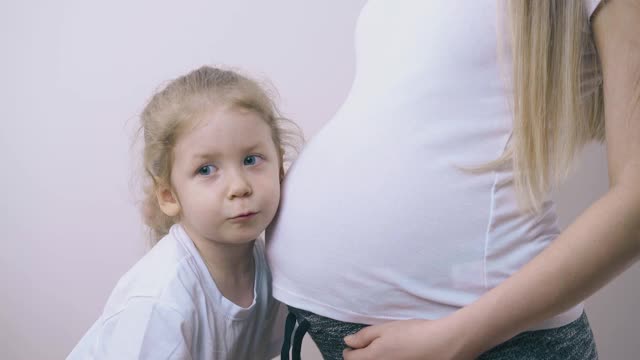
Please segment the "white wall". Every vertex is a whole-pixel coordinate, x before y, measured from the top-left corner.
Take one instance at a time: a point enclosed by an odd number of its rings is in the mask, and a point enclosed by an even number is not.
[[[331,0],[308,2],[290,0],[254,1],[153,1],[7,0],[0,3],[0,160],[3,165],[0,185],[2,202],[0,224],[4,231],[0,254],[0,283],[4,287],[0,301],[0,352],[2,359],[63,359],[98,315],[115,281],[144,253],[143,233],[130,184],[134,154],[128,150],[137,115],[153,90],[163,81],[205,63],[235,65],[259,77],[269,77],[280,91],[282,110],[301,125],[310,138],[336,110],[348,91],[353,75],[353,30],[356,17],[364,1]],[[632,305],[640,303],[638,280],[639,270],[636,266],[592,299],[588,307],[603,359],[629,359],[640,351],[637,335],[640,329],[640,319]],[[580,180],[575,179],[558,194],[563,221],[567,222],[607,188],[603,151],[594,146],[587,155]],[[308,359],[320,358],[307,339],[305,350]]]

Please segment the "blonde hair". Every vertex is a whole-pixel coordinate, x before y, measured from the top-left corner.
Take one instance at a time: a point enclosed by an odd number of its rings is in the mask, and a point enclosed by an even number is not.
[[[156,191],[159,185],[171,186],[170,178],[173,159],[173,150],[178,139],[184,130],[193,125],[194,120],[214,106],[230,106],[253,111],[260,115],[271,128],[273,140],[281,160],[280,181],[284,174],[285,163],[289,163],[303,140],[301,131],[293,122],[281,116],[272,96],[267,91],[265,86],[235,71],[203,66],[168,83],[163,89],[152,96],[140,116],[140,130],[143,134],[143,164],[145,175],[143,188],[145,196],[142,206],[144,223],[150,228],[151,246],[168,233],[169,228],[179,219],[168,216],[161,211],[156,196]]]
[[[514,171],[514,181],[521,209],[539,211],[542,201],[550,189],[564,180],[569,173],[575,156],[587,142],[594,140],[604,141],[603,93],[600,68],[596,53],[587,12],[582,0],[510,0],[508,14],[510,21],[513,70],[513,134],[505,152],[496,160],[475,169],[482,171],[496,169],[511,161]]]

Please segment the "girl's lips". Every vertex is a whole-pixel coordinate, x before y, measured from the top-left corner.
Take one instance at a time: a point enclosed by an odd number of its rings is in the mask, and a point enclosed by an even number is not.
[[[231,218],[231,220],[242,220],[251,218],[258,213],[254,212],[247,212],[249,213],[244,213],[237,216]]]

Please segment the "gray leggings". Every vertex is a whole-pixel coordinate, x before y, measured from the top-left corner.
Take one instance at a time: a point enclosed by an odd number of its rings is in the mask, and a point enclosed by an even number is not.
[[[597,360],[598,356],[594,339],[586,314],[584,312],[580,318],[569,324],[558,328],[524,332],[501,344],[481,355],[477,360]],[[300,309],[289,307],[289,315],[285,332],[285,340],[282,351],[282,359],[289,360],[289,350],[293,341],[293,347],[292,360],[300,359],[300,348],[303,335],[308,332],[320,351],[325,360],[331,360],[342,359],[342,351],[346,346],[342,339],[346,336],[355,333],[368,325],[337,321]]]

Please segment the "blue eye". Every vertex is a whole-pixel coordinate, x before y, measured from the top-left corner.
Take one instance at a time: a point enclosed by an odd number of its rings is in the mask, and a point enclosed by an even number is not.
[[[216,170],[215,166],[211,165],[205,165],[207,166],[200,167],[198,170],[198,174],[201,175],[206,176],[210,175]]]
[[[250,166],[258,164],[256,163],[261,159],[257,156],[255,155],[251,155],[244,158],[244,165]]]

